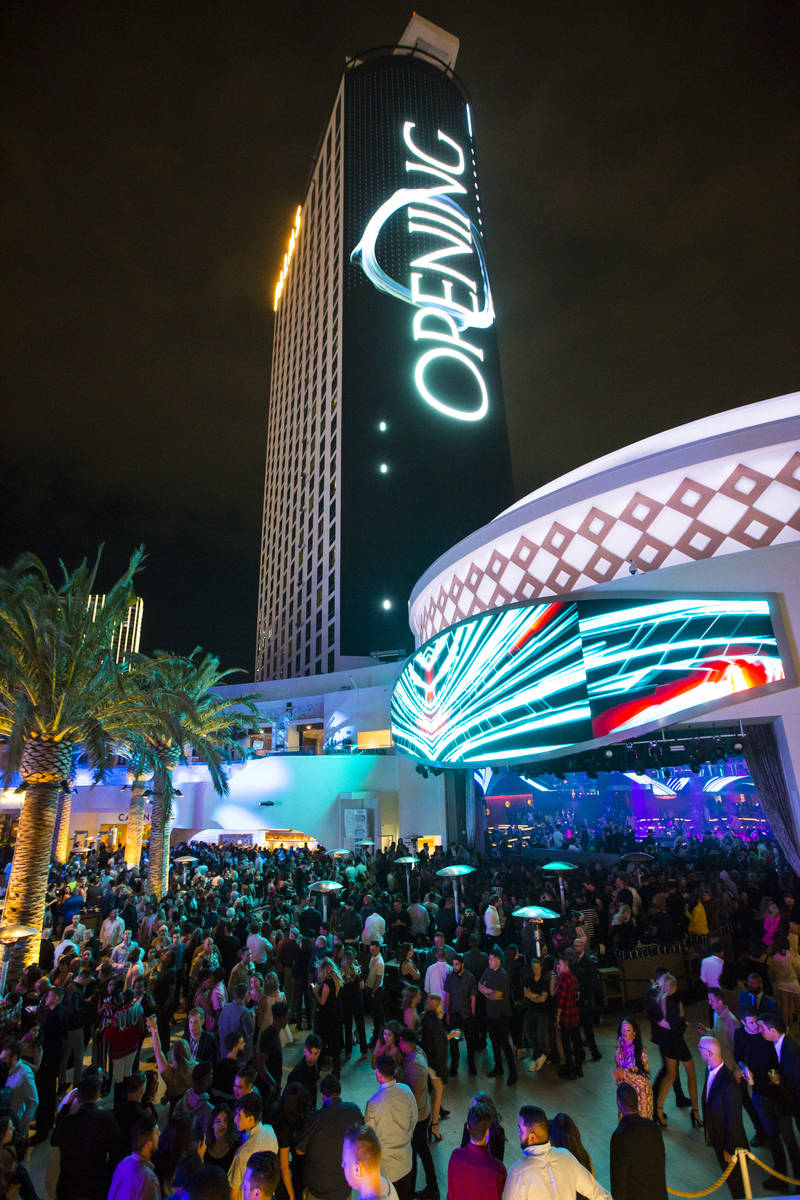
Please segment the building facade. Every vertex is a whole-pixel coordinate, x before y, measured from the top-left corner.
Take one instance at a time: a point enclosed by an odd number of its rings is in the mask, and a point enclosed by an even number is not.
[[[139,653],[143,615],[143,600],[139,597],[133,597],[129,603],[125,617],[116,628],[112,643],[112,649],[115,659],[119,663],[124,661],[128,655]],[[89,597],[89,607],[93,621],[104,606],[106,598],[105,594],[96,594]]]
[[[458,40],[415,16],[398,46],[357,56],[348,62],[317,152],[303,203],[297,210],[276,289],[257,625],[256,680],[319,674],[366,664],[373,653],[409,650],[406,599],[423,565],[511,498],[510,471],[492,301],[486,263],[471,108],[453,72]]]
[[[563,764],[567,770],[634,771],[652,788],[671,762],[691,761],[695,744],[714,756],[716,736],[728,759],[757,743],[748,727],[771,727],[796,830],[800,830],[800,692],[798,666],[800,619],[800,392],[717,414],[633,444],[545,485],[438,557],[412,591],[408,612],[418,648],[398,677],[391,706],[394,745],[421,763],[485,770],[495,763],[534,773],[538,764]]]

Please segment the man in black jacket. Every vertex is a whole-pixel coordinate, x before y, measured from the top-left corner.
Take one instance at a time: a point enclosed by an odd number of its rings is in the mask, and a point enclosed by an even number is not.
[[[576,954],[572,969],[578,980],[579,988],[579,1007],[580,1023],[585,1047],[591,1054],[593,1061],[598,1062],[602,1056],[597,1046],[594,1030],[594,1015],[597,986],[597,967],[595,961],[586,951],[586,941],[578,939],[573,943]]]
[[[639,1115],[637,1094],[631,1084],[622,1083],[617,1086],[617,1104],[621,1119],[611,1137],[610,1148],[610,1184],[614,1200],[667,1200],[665,1172],[665,1151],[661,1129],[655,1122]]]
[[[707,1067],[702,1096],[702,1107],[706,1142],[713,1147],[722,1171],[731,1162],[738,1147],[748,1147],[742,1120],[742,1107],[741,1094],[733,1075],[724,1064],[720,1044],[714,1037],[702,1037],[699,1043],[700,1053]],[[745,1196],[741,1173],[738,1164],[728,1178],[728,1187],[732,1197],[737,1199]]]
[[[792,1176],[800,1178],[800,1151],[795,1130],[795,1123],[800,1113],[800,1053],[797,1047],[786,1035],[785,1023],[779,1013],[763,1012],[758,1021],[759,1032],[775,1053],[768,1079],[773,1086],[770,1092],[771,1098],[770,1118],[778,1133],[778,1141],[785,1143],[792,1165]],[[785,1185],[773,1177],[763,1184],[767,1189],[778,1190]],[[776,1170],[783,1170],[776,1161]]]
[[[321,1081],[322,1106],[307,1115],[295,1147],[297,1153],[303,1157],[305,1191],[318,1200],[349,1200],[350,1190],[342,1168],[342,1147],[345,1134],[350,1127],[363,1124],[363,1115],[357,1104],[341,1100],[341,1085],[337,1077],[330,1075]]]
[[[37,1013],[42,1035],[42,1057],[36,1076],[36,1082],[39,1095],[39,1103],[36,1115],[36,1132],[31,1141],[32,1145],[39,1144],[49,1136],[56,1110],[58,1074],[66,1041],[66,1033],[62,1012],[63,988],[54,986],[48,992]]]
[[[733,1054],[736,1065],[733,1072],[741,1091],[743,1110],[747,1112],[755,1128],[755,1138],[750,1140],[752,1146],[764,1145],[768,1140],[762,1114],[763,1107],[757,1097],[757,1089],[754,1081],[752,1097],[746,1076],[746,1068],[751,1069],[754,1078],[757,1070],[762,1091],[769,1086],[767,1076],[770,1065],[769,1058],[775,1056],[772,1047],[759,1034],[757,1016],[752,1008],[740,1006],[738,1010],[740,1026],[734,1030]]]
[[[99,1079],[96,1072],[87,1070],[82,1077],[73,1101],[62,1106],[50,1142],[61,1150],[60,1171],[57,1188],[58,1200],[106,1200],[114,1166],[121,1156],[122,1146],[119,1128],[113,1114],[98,1108],[99,1092]]]
[[[205,1013],[201,1007],[197,1006],[189,1011],[187,1021],[187,1038],[190,1048],[191,1056],[196,1062],[207,1061],[215,1065],[220,1057],[218,1041],[215,1034],[204,1029]]]

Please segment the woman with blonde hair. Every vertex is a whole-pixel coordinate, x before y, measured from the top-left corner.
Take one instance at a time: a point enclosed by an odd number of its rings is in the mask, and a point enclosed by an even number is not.
[[[667,1123],[663,1111],[663,1105],[678,1075],[679,1064],[683,1064],[687,1077],[691,1108],[691,1123],[693,1128],[703,1128],[698,1108],[698,1097],[695,1067],[684,1037],[686,1026],[682,1003],[677,998],[677,979],[667,972],[658,981],[657,1003],[662,1015],[658,1024],[663,1033],[662,1049],[666,1070],[656,1101],[656,1120],[663,1128]]]
[[[147,1026],[151,1035],[155,1061],[166,1089],[164,1099],[168,1102],[171,1113],[177,1103],[186,1093],[192,1085],[194,1068],[197,1064],[191,1055],[188,1042],[181,1038],[174,1040],[171,1045],[168,1056],[164,1056],[159,1038],[156,1018],[152,1015],[147,1021]]]
[[[340,994],[343,984],[342,976],[333,961],[326,957],[320,961],[317,970],[317,980],[312,989],[317,1006],[315,1014],[315,1030],[322,1040],[323,1045],[322,1056],[327,1053],[332,1059],[334,1075],[339,1075],[341,1066],[341,1005]]]
[[[274,1004],[286,1000],[285,994],[280,990],[278,977],[275,972],[268,972],[265,977],[258,1003],[256,1021],[258,1035],[272,1023],[272,1012]]]
[[[351,950],[346,948],[341,953],[340,966],[343,983],[340,997],[344,1030],[344,1052],[346,1060],[351,1056],[353,1049],[353,1023],[355,1023],[362,1061],[366,1060],[368,1051],[364,1018],[363,993],[364,981],[360,966]]]

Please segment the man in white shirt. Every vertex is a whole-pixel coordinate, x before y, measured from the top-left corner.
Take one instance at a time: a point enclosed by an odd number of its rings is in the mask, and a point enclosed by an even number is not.
[[[243,1200],[271,1200],[280,1182],[280,1170],[278,1162],[274,1154],[262,1151],[257,1151],[251,1154],[244,1174],[243,1185]]]
[[[362,942],[367,945],[373,940],[383,943],[386,928],[384,918],[377,912],[373,912],[365,919],[364,926],[362,933]]]
[[[278,1155],[278,1141],[271,1125],[261,1125],[262,1107],[262,1100],[259,1093],[252,1091],[243,1095],[236,1101],[235,1112],[235,1126],[244,1140],[243,1145],[237,1150],[228,1172],[228,1179],[231,1189],[231,1200],[244,1200],[243,1187],[244,1174],[251,1155],[261,1151],[269,1151]]]
[[[701,960],[701,979],[707,990],[714,988],[719,988],[721,975],[725,964],[722,955],[722,948],[720,942],[713,942],[710,947],[711,954]]]
[[[502,926],[497,907],[499,900],[498,896],[492,896],[486,909],[484,915],[484,924],[487,937],[490,941],[494,941],[500,937],[502,930]]]
[[[612,1200],[611,1196],[567,1149],[553,1147],[550,1143],[547,1116],[541,1108],[526,1105],[521,1108],[518,1123],[518,1130],[524,1157],[513,1165],[508,1174],[502,1200],[574,1200],[578,1193],[590,1200]]]
[[[342,1152],[342,1166],[347,1184],[355,1191],[360,1200],[397,1200],[397,1193],[392,1183],[385,1174],[385,1167],[382,1162],[382,1147],[380,1141],[372,1129],[365,1125],[348,1130],[343,1143]]]
[[[63,932],[63,939],[57,946],[54,952],[54,965],[57,965],[64,952],[69,948],[73,950],[77,954],[79,951],[79,945],[74,928],[69,925]]]
[[[124,923],[118,914],[118,909],[115,907],[111,909],[108,917],[102,923],[99,936],[101,944],[103,948],[110,948],[115,946],[122,940],[125,927]]]
[[[378,941],[373,940],[369,947],[370,957],[365,982],[365,988],[369,998],[369,1004],[373,1021],[373,1044],[379,1039],[384,1023],[383,986],[385,964],[381,954],[381,948]]]
[[[376,1064],[376,1077],[380,1089],[371,1096],[366,1105],[365,1121],[377,1134],[383,1154],[382,1173],[396,1188],[400,1198],[408,1195],[411,1183],[412,1153],[411,1141],[417,1122],[418,1106],[412,1090],[405,1084],[396,1082],[394,1075],[395,1063],[390,1054],[379,1055]]]
[[[132,941],[132,932],[127,928],[123,930],[122,940],[115,945],[111,954],[111,965],[117,972],[127,968],[129,954],[134,948],[138,948],[138,944]]]
[[[271,944],[260,932],[260,922],[254,920],[250,925],[250,932],[246,940],[246,946],[250,951],[251,961],[254,966],[265,966],[268,954],[274,949]]]
[[[445,988],[444,989],[445,979],[453,968],[447,963],[444,947],[439,947],[436,951],[436,961],[428,967],[425,975],[424,988],[427,995],[436,995],[443,1000]]]

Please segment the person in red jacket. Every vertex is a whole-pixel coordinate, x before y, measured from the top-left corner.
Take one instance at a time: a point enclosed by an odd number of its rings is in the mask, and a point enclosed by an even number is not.
[[[136,1000],[132,990],[126,990],[122,995],[120,1004],[107,1021],[104,1030],[104,1039],[109,1047],[113,1080],[115,1089],[114,1100],[116,1104],[124,1090],[124,1081],[132,1072],[136,1054],[145,1036],[146,1028],[143,1008]]]

